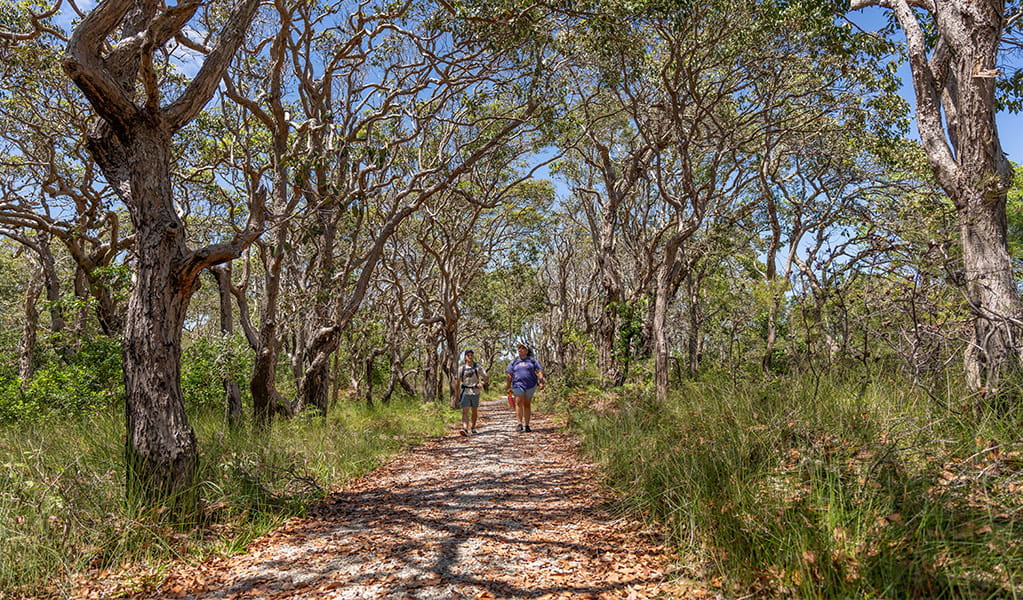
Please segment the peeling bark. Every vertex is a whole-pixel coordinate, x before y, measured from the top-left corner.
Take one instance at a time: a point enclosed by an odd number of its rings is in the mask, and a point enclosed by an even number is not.
[[[208,103],[259,4],[251,0],[236,5],[195,77],[180,96],[161,108],[151,55],[181,29],[198,6],[198,2],[186,2],[162,10],[158,3],[127,0],[104,0],[74,29],[62,66],[99,115],[88,146],[111,186],[126,204],[135,229],[134,286],[127,305],[123,356],[126,396],[126,488],[129,499],[151,506],[168,505],[178,514],[193,511],[197,497],[193,482],[198,460],[195,436],[186,418],[180,384],[181,330],[190,298],[199,286],[199,272],[208,267],[234,258],[262,232],[262,212],[251,211],[248,227],[229,243],[189,250],[183,225],[176,212],[170,185],[171,137]],[[144,99],[136,99],[140,82]],[[99,54],[109,45],[112,49],[105,55]],[[123,39],[111,39],[118,30]]]
[[[965,291],[973,314],[973,336],[963,359],[968,387],[984,396],[996,394],[1005,377],[1020,370],[1020,318],[1023,308],[1015,285],[1006,238],[1006,194],[1012,179],[1012,169],[1001,147],[995,119],[995,79],[998,74],[998,51],[1006,24],[1006,4],[999,0],[945,0],[933,3],[902,0],[852,0],[851,7],[881,6],[892,10],[906,38],[915,95],[918,130],[929,161],[938,182],[953,201],[960,219],[960,233],[966,277]],[[934,42],[929,44],[923,19],[933,25]]]

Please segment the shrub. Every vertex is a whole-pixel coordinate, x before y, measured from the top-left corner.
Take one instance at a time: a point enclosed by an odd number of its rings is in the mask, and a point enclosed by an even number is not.
[[[12,376],[0,376],[0,422],[32,421],[50,417],[73,417],[109,407],[123,397],[123,381],[120,344],[111,339],[101,335],[85,341],[80,349],[68,358],[67,362],[53,361],[39,367],[30,381],[22,382]]]
[[[242,335],[218,335],[194,339],[183,351],[181,365],[181,385],[186,405],[189,409],[200,410],[215,410],[223,407],[225,394],[223,384],[224,379],[232,379],[237,383],[244,394],[248,387],[246,378],[252,369],[252,355]]]

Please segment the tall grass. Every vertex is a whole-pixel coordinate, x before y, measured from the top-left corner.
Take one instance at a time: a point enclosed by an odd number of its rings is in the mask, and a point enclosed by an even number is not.
[[[997,598],[1023,596],[1023,445],[1020,434],[1023,414],[1018,406],[970,418],[951,412],[899,381],[847,382],[835,379],[815,382],[796,378],[740,384],[709,382],[687,384],[661,406],[643,386],[612,392],[567,392],[571,420],[584,438],[584,448],[605,466],[610,482],[621,490],[628,506],[664,524],[671,539],[708,580],[718,581],[736,596],[820,598]]]
[[[339,404],[325,420],[310,416],[277,423],[265,433],[226,431],[219,415],[198,415],[193,418],[201,452],[199,480],[204,510],[192,523],[167,523],[159,507],[144,509],[124,504],[124,416],[112,412],[64,421],[47,420],[29,425],[12,425],[0,429],[0,598],[39,597],[71,597],[73,579],[88,571],[134,564],[155,566],[174,558],[237,550],[288,517],[299,514],[331,488],[371,469],[402,448],[426,436],[441,434],[448,416],[441,408],[416,401],[396,401],[370,409],[360,403]]]

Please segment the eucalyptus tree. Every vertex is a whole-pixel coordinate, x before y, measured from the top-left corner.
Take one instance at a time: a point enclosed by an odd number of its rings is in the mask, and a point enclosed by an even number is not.
[[[820,257],[826,244],[834,244],[841,240],[843,244],[862,245],[870,239],[868,232],[876,223],[868,207],[876,198],[896,196],[910,192],[915,182],[902,177],[872,149],[880,147],[877,138],[853,126],[823,116],[817,120],[817,128],[792,131],[768,141],[757,165],[757,193],[759,198],[753,218],[759,223],[758,236],[764,256],[761,273],[766,291],[766,327],[762,365],[765,370],[772,370],[779,340],[778,325],[785,296],[791,288],[793,278],[802,269],[815,269],[822,261],[801,260],[798,253]]]
[[[424,251],[432,257],[433,271],[428,275],[436,280],[440,289],[428,301],[437,307],[430,310],[439,317],[445,347],[444,372],[450,375],[457,370],[459,345],[471,337],[481,341],[494,333],[478,331],[473,336],[464,330],[476,321],[464,318],[463,311],[468,300],[489,302],[482,279],[486,268],[501,269],[510,263],[508,256],[517,245],[534,234],[553,198],[553,190],[549,182],[527,181],[528,171],[517,172],[516,165],[497,160],[481,163],[456,186],[451,197],[440,197],[441,204],[426,214],[415,235]],[[523,301],[530,292],[526,287],[518,293],[512,293],[511,301]],[[504,153],[504,157],[517,157],[518,151]],[[453,377],[447,379],[453,386]]]
[[[621,24],[610,30],[599,19],[577,43],[581,54],[593,58],[575,79],[579,98],[601,99],[599,103],[587,101],[580,110],[581,130],[596,151],[587,162],[599,174],[597,190],[588,190],[590,196],[603,199],[597,263],[607,262],[621,223],[630,217],[621,211],[633,206],[633,218],[645,212],[646,241],[653,303],[651,321],[658,395],[663,398],[667,389],[668,341],[665,334],[665,319],[677,288],[701,252],[686,248],[712,224],[721,228],[750,209],[756,176],[756,141],[769,132],[801,127],[811,129],[822,114],[858,108],[872,95],[855,74],[854,47],[829,11],[811,3],[719,3],[712,0],[687,4],[683,14],[675,3],[654,1],[635,5],[605,4],[603,16]],[[615,279],[619,269],[600,267],[610,307],[619,303],[622,293]],[[819,56],[811,42],[824,37],[842,53],[837,57]],[[609,335],[605,323],[600,334],[606,348]],[[630,194],[634,204],[625,205]]]
[[[540,346],[547,349],[544,365],[547,371],[563,371],[578,363],[582,336],[589,334],[588,311],[595,301],[596,286],[592,285],[592,270],[588,257],[592,252],[592,247],[588,242],[589,236],[584,224],[577,219],[574,211],[570,206],[566,206],[552,216],[541,238],[544,242],[538,278],[542,283],[539,287],[544,292],[544,303],[549,309],[544,316],[544,336]]]
[[[415,354],[416,373],[419,381],[418,387],[423,398],[429,401],[438,400],[442,386],[439,348],[444,343],[443,316],[439,311],[440,304],[432,300],[439,295],[439,280],[434,276],[435,270],[434,257],[425,250],[417,237],[415,219],[405,223],[389,241],[377,284],[381,289],[381,297],[388,299],[389,313],[392,325],[390,338],[392,346],[404,343],[411,347],[411,353]]]
[[[1012,168],[1003,151],[996,123],[996,87],[1002,72],[999,54],[1003,44],[1013,41],[1018,48],[1018,36],[1023,30],[1023,6],[1018,1],[988,0],[851,0],[852,10],[878,5],[891,11],[905,37],[915,99],[918,131],[935,177],[956,207],[966,276],[964,286],[973,316],[973,337],[963,357],[968,387],[977,392],[995,394],[1004,376],[1020,369],[1020,319],[1023,309],[1013,273],[1006,237],[1006,194],[1012,179]]]
[[[37,255],[44,276],[43,283],[50,310],[50,328],[58,335],[64,327],[69,303],[62,302],[63,290],[71,287],[81,306],[78,327],[85,327],[84,313],[93,305],[100,328],[107,335],[119,335],[123,325],[123,289],[118,289],[118,273],[125,251],[132,243],[130,224],[122,224],[124,218],[109,186],[105,185],[84,143],[89,120],[86,102],[59,69],[63,42],[61,32],[46,20],[35,21],[40,29],[35,37],[5,46],[2,74],[8,85],[0,101],[0,206],[0,233],[18,242]],[[59,266],[65,255],[72,260],[71,275]],[[66,254],[53,247],[52,241],[65,248]],[[76,335],[88,335],[81,328]]]
[[[619,327],[619,313],[633,302],[637,293],[642,294],[639,286],[629,286],[624,280],[617,248],[622,219],[629,211],[629,204],[657,153],[667,145],[667,138],[646,136],[630,119],[629,107],[639,108],[640,100],[623,95],[615,96],[621,81],[611,76],[611,88],[600,73],[594,73],[581,66],[568,69],[578,102],[576,129],[565,132],[571,137],[563,142],[569,158],[561,164],[561,174],[568,179],[587,219],[593,241],[595,266],[603,296],[595,333],[598,353],[598,366],[604,384],[619,385],[624,381],[626,368],[624,358],[614,349]],[[625,57],[621,69],[629,73],[634,64]],[[613,65],[604,70],[612,72]]]
[[[273,233],[267,241],[258,243],[266,281],[259,311],[260,329],[252,388],[256,408],[283,404],[272,383],[281,339],[291,338],[292,365],[298,370],[298,398],[284,404],[286,413],[310,406],[325,409],[330,358],[368,291],[387,242],[401,224],[434,196],[449,189],[476,164],[529,128],[523,126],[538,108],[534,92],[503,53],[462,34],[457,21],[442,6],[408,3],[374,7],[367,2],[330,5],[277,2],[275,21],[284,24],[252,39],[229,79],[228,94],[267,130],[269,168],[261,169],[258,162],[245,167],[260,176],[269,192]],[[297,330],[288,333],[280,324],[280,295],[293,291],[304,313]],[[500,111],[479,112],[481,101],[503,97]]]
[[[204,108],[216,89],[257,8],[258,0],[237,2],[224,19],[223,6],[202,6],[197,0],[170,6],[121,0],[106,0],[97,6],[75,26],[62,65],[89,102],[96,116],[87,134],[89,151],[118,197],[128,209],[134,228],[134,286],[127,305],[124,337],[127,437],[126,449],[128,494],[153,503],[172,498],[186,508],[194,501],[193,481],[198,458],[195,436],[185,416],[180,384],[181,331],[188,303],[200,282],[199,275],[206,267],[235,258],[262,230],[260,207],[250,212],[250,227],[227,241],[190,249],[171,191],[172,137]],[[195,76],[183,86],[169,86],[165,76],[182,54],[174,39],[186,37],[186,30],[206,38],[189,46],[200,48]]]

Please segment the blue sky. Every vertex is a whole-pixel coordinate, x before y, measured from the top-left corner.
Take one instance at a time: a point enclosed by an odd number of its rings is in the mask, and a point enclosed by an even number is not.
[[[1010,160],[1018,164],[1023,164],[1023,115],[1004,112],[997,116],[998,131],[1003,150],[1008,156]],[[877,30],[886,24],[885,9],[872,7],[862,10],[849,12],[848,17],[866,30]],[[903,82],[902,96],[915,108],[915,103],[908,65],[903,65],[899,72]],[[916,138],[916,126],[914,118],[912,136]]]

